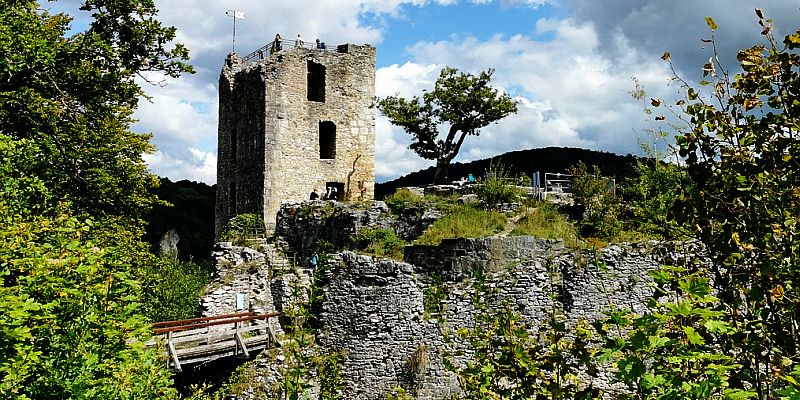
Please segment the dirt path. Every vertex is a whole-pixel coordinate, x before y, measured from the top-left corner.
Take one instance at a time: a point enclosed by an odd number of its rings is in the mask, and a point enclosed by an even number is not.
[[[492,236],[493,237],[503,237],[508,236],[511,232],[516,227],[516,223],[523,217],[527,215],[530,210],[525,210],[525,211],[513,216],[507,220],[506,226],[504,230]]]

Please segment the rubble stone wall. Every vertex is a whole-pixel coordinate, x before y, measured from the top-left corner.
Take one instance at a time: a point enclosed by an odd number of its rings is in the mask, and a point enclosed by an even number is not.
[[[598,252],[564,250],[560,243],[527,237],[485,239],[464,239],[438,247],[410,249],[414,264],[372,258],[347,252],[341,253],[323,283],[324,299],[320,318],[323,327],[317,341],[329,351],[346,350],[348,356],[343,367],[347,389],[344,398],[383,399],[398,386],[421,399],[442,399],[458,391],[457,380],[442,365],[442,356],[449,348],[443,337],[444,325],[451,333],[460,327],[472,327],[476,312],[473,300],[477,295],[495,308],[507,303],[527,319],[531,326],[537,326],[554,312],[566,316],[569,324],[598,318],[609,304],[642,310],[645,299],[653,293],[648,271],[658,267],[668,257],[673,264],[684,253],[697,251],[690,247],[656,243],[613,245]],[[446,293],[441,320],[424,309],[425,294],[435,285],[445,288]],[[428,362],[422,370],[411,371],[409,365],[413,353],[425,352]],[[483,286],[477,290],[475,271],[481,265],[492,266],[481,270]],[[608,380],[600,378],[593,385],[608,388]],[[433,275],[442,276],[440,282]]]

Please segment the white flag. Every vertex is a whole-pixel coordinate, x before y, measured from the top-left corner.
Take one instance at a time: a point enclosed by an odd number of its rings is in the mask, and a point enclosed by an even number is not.
[[[244,12],[231,10],[227,10],[229,11],[226,11],[226,15],[234,17],[236,19],[243,19],[246,17],[245,16]]]

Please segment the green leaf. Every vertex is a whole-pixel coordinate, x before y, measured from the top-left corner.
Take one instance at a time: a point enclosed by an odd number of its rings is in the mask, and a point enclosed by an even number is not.
[[[682,328],[682,329],[686,335],[688,340],[693,344],[698,345],[702,345],[705,343],[704,340],[701,335],[697,333],[693,327],[689,326],[686,326]]]

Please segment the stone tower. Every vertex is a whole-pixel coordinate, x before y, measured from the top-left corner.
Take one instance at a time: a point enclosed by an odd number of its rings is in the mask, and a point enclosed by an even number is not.
[[[246,213],[262,214],[268,230],[274,230],[276,215],[282,201],[307,200],[314,189],[322,197],[328,188],[336,188],[339,200],[371,200],[374,194],[375,116],[371,106],[375,91],[375,48],[368,45],[345,44],[330,50],[291,48],[266,56],[262,50],[243,58],[232,52],[226,59],[219,80],[218,156],[215,225],[217,234],[233,216]]]

